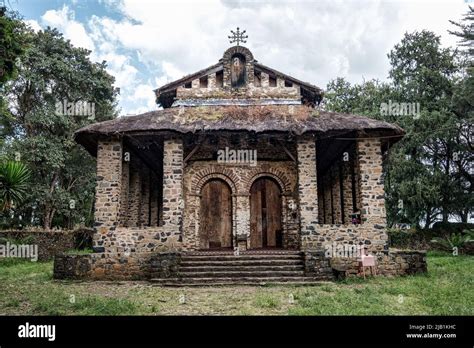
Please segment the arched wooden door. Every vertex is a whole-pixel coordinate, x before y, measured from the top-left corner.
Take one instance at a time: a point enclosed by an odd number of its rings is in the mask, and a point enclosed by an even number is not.
[[[255,248],[282,247],[281,209],[281,192],[279,186],[273,179],[264,177],[256,180],[253,184],[250,191],[250,240],[250,247]]]
[[[232,248],[232,211],[231,188],[223,181],[218,179],[214,179],[207,182],[202,189],[201,194],[200,219],[200,227],[199,236],[201,249],[209,249]]]

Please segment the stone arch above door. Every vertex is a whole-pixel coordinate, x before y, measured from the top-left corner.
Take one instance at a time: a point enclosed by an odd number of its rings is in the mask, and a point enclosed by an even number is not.
[[[201,171],[195,174],[193,178],[191,183],[192,187],[192,192],[198,195],[200,195],[203,187],[208,181],[214,179],[218,179],[222,180],[228,184],[232,191],[232,195],[237,193],[237,187],[236,183],[239,181],[238,178],[232,170],[228,170],[224,169],[217,171],[210,171],[207,169]]]
[[[280,187],[282,194],[290,194],[293,190],[294,184],[287,174],[275,168],[270,167],[263,170],[265,171],[259,170],[251,170],[247,173],[243,182],[243,191],[249,193],[254,182],[258,179],[262,177],[269,177],[273,179],[277,182]]]

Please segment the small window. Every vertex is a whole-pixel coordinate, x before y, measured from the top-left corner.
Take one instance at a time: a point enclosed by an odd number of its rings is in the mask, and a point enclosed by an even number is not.
[[[269,86],[272,87],[276,87],[277,85],[277,81],[275,76],[269,76]]]
[[[207,88],[208,86],[208,76],[204,76],[199,79],[200,87],[201,88]]]
[[[192,88],[192,82],[189,82],[185,84],[184,87],[185,88]]]
[[[216,72],[216,87],[223,87],[223,70]]]
[[[287,87],[293,87],[293,83],[291,81],[285,80],[284,84],[286,88]]]
[[[254,76],[254,86],[257,87],[261,87],[261,72],[259,72],[255,71]]]

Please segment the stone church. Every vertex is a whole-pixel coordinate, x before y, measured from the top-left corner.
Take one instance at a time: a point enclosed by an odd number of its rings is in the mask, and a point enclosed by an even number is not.
[[[335,245],[363,246],[366,251],[376,255],[380,274],[404,274],[425,270],[424,253],[389,251],[387,239],[382,165],[389,148],[403,136],[403,130],[395,125],[361,116],[322,111],[319,107],[324,95],[321,89],[258,62],[250,50],[236,43],[213,65],[156,89],[156,101],[161,109],[135,116],[123,117],[86,126],[75,133],[75,140],[97,159],[94,253],[89,255],[64,255],[56,257],[55,274],[57,278],[130,279],[151,279],[164,283],[199,284],[209,282],[298,282],[333,278],[339,274],[359,273],[357,258],[333,257],[326,252]]]

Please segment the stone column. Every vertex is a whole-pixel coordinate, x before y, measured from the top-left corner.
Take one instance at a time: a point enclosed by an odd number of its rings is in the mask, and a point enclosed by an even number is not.
[[[151,179],[150,186],[151,184],[151,196],[150,203],[151,201],[150,212],[151,216],[150,218],[151,226],[157,226],[158,224],[158,216],[159,212],[158,199],[158,191],[157,180],[156,175],[152,174]]]
[[[376,225],[378,228],[386,225],[385,203],[384,196],[384,186],[382,174],[382,156],[380,139],[376,138],[371,138],[357,141],[357,150],[359,166],[361,206],[361,217],[363,223]]]
[[[242,251],[250,247],[250,198],[248,194],[241,194],[236,195],[235,199],[236,213],[235,219],[236,231],[236,236],[237,244]]]
[[[129,162],[124,161],[122,164],[122,187],[121,191],[120,214],[120,225],[124,226],[128,226],[128,213],[129,191]]]
[[[216,88],[216,73],[213,73],[208,75],[208,87],[209,89],[213,89]]]
[[[163,225],[169,238],[172,235],[181,241],[183,211],[184,207],[182,179],[183,179],[183,143],[181,139],[169,139],[164,141],[163,175]]]
[[[351,164],[352,158],[348,158],[350,160],[342,162],[342,177],[343,193],[344,215],[344,224],[351,224],[352,219],[351,219],[353,212],[353,206],[352,183],[352,179]]]
[[[141,173],[140,173],[142,185],[141,186],[141,195],[140,218],[140,226],[149,226],[150,208],[150,172],[149,168],[145,165],[143,165]]]
[[[261,75],[261,87],[269,87],[269,75],[265,73],[262,72]]]
[[[331,169],[332,181],[332,194],[334,213],[334,224],[342,224],[341,198],[341,186],[339,171],[339,163],[334,163]]]
[[[116,238],[114,234],[115,230],[119,223],[122,175],[122,142],[118,139],[112,140],[100,140],[98,144],[97,153],[97,178],[95,204],[95,223],[94,246],[100,250],[111,251],[115,243]]]
[[[133,227],[137,227],[139,224],[139,220],[141,200],[141,178],[140,173],[141,169],[140,160],[136,156],[132,155],[131,160],[129,167],[130,182],[129,189],[128,219],[128,226]]]
[[[301,235],[302,241],[307,235],[315,234],[318,221],[318,194],[317,183],[316,160],[316,147],[315,140],[310,134],[299,138],[297,142],[298,170],[298,186],[299,200]]]

